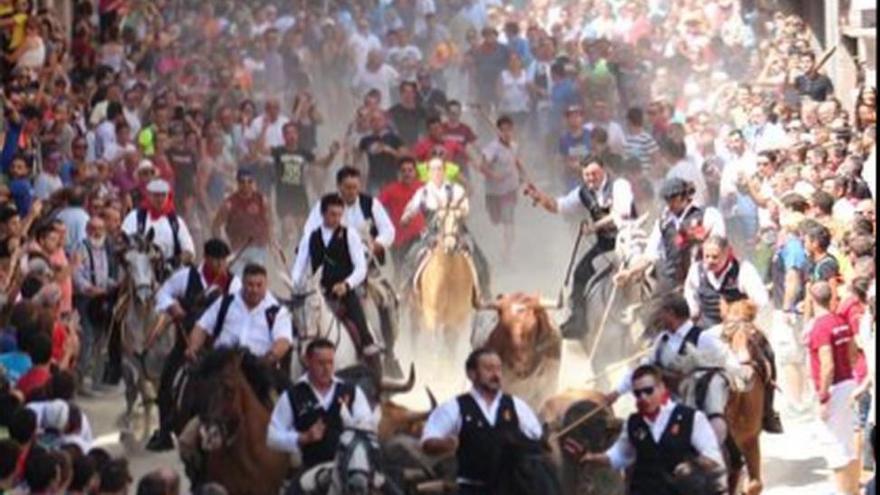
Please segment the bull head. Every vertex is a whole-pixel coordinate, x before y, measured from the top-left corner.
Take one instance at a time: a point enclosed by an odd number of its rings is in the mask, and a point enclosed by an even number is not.
[[[414,388],[415,382],[415,368],[413,363],[410,368],[408,379],[402,383],[383,379],[380,384],[380,394],[389,394],[408,393]]]

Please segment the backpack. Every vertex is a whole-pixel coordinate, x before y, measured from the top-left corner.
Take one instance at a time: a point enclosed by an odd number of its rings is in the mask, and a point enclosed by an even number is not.
[[[228,311],[235,297],[235,294],[226,294],[221,302],[217,319],[212,332],[212,337],[215,341],[222,331]],[[270,341],[272,336],[272,331],[277,314],[280,310],[280,306],[276,304],[266,309],[265,316],[270,335]]]

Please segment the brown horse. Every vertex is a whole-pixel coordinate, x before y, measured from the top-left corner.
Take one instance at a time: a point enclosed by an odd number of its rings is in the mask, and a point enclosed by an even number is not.
[[[197,372],[197,393],[203,406],[199,413],[200,426],[199,430],[200,442],[206,452],[204,482],[217,482],[226,488],[230,495],[270,495],[279,493],[287,473],[290,463],[289,456],[269,449],[266,442],[267,429],[271,415],[272,380],[267,369],[252,355],[244,350],[232,348],[217,349],[205,357]]]
[[[750,301],[739,301],[728,306],[723,327],[723,338],[737,355],[750,357],[745,362],[751,372],[746,379],[745,388],[731,393],[726,409],[726,418],[730,435],[744,455],[748,477],[742,491],[748,495],[759,495],[763,488],[759,437],[762,431],[762,420],[764,411],[765,387],[771,379],[770,365],[764,357],[762,351],[766,338],[754,324],[757,309]],[[730,493],[735,493],[739,489],[740,473],[731,471],[729,481]]]

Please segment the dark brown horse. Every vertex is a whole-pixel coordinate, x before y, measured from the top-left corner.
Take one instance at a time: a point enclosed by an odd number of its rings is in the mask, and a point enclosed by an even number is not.
[[[230,495],[273,495],[279,493],[287,473],[290,462],[287,455],[271,450],[267,447],[266,438],[272,407],[272,380],[269,370],[252,355],[244,350],[232,348],[222,348],[213,351],[205,357],[194,377],[194,391],[199,399],[200,441],[206,452],[204,482],[217,482],[225,487]]]

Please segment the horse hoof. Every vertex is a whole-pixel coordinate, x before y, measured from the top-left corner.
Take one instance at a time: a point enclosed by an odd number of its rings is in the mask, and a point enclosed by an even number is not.
[[[759,481],[749,481],[747,485],[746,489],[744,493],[747,495],[760,495],[763,490],[763,483]]]

